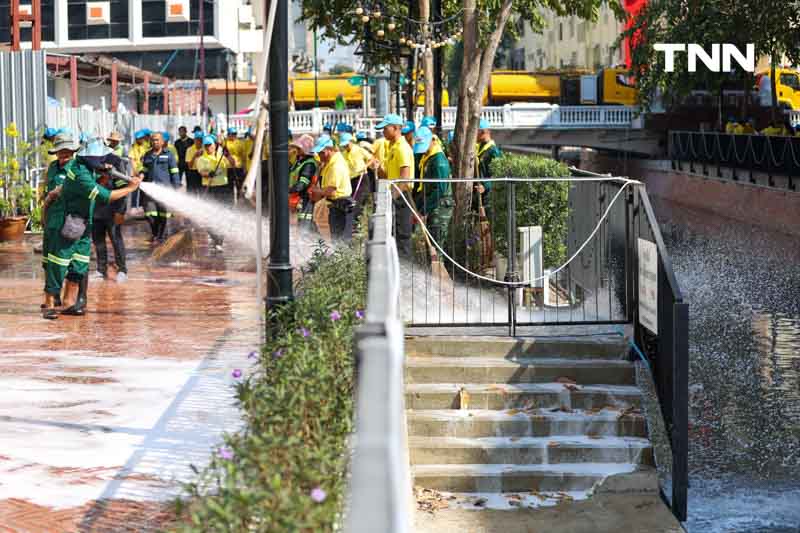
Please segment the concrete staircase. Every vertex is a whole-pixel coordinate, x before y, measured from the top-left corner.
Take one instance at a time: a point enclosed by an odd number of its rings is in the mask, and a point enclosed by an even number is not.
[[[424,491],[427,498],[446,498],[448,507],[505,509],[549,505],[588,497],[594,488],[610,475],[635,473],[654,480],[653,453],[641,407],[641,394],[635,383],[635,366],[623,358],[627,350],[625,340],[612,338],[515,339],[448,337],[419,337],[406,340],[406,398],[409,452],[416,492]]]

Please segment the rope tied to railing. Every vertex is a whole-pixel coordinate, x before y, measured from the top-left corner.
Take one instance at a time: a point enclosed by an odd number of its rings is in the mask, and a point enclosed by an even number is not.
[[[528,286],[537,281],[544,280],[556,274],[568,266],[583,250],[594,237],[607,217],[616,201],[629,185],[644,185],[640,181],[619,177],[605,177],[533,178],[488,178],[479,180],[458,178],[454,179],[402,179],[392,180],[391,184],[398,192],[403,201],[412,213],[416,216],[420,226],[427,237],[439,252],[455,266],[465,273],[475,278],[508,287],[521,287]],[[444,182],[469,183],[478,181],[483,182],[519,182],[523,183],[548,182],[568,182],[575,181],[594,182],[613,181],[622,182],[620,189],[612,199],[594,229],[584,242],[566,262],[549,273],[532,279],[515,282],[502,281],[473,272],[459,263],[447,253],[429,231],[425,222],[421,219],[412,205],[397,185],[399,183],[439,183]]]

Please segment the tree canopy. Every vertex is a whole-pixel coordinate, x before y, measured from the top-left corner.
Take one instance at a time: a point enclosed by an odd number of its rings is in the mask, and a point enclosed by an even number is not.
[[[748,43],[755,44],[756,57],[771,56],[774,64],[779,63],[782,56],[787,56],[792,63],[800,63],[800,3],[796,0],[776,0],[767,4],[753,0],[739,0],[732,2],[724,0],[651,0],[639,13],[632,27],[619,38],[632,38],[632,75],[636,76],[641,102],[648,109],[653,105],[656,91],[660,92],[667,104],[680,101],[693,90],[707,90],[716,92],[725,86],[739,82],[748,83],[752,76],[735,66],[731,73],[713,73],[700,64],[694,73],[688,72],[686,54],[675,54],[675,72],[665,72],[664,54],[653,49],[654,43],[698,43],[710,52],[710,45],[716,43],[728,43],[736,45],[743,53]]]

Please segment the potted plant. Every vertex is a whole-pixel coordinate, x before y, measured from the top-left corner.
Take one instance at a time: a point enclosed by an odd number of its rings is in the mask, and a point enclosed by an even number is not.
[[[37,146],[20,137],[15,125],[12,121],[4,130],[7,148],[0,153],[0,242],[22,240],[35,202],[34,190],[28,182],[25,169],[34,167],[36,162]]]

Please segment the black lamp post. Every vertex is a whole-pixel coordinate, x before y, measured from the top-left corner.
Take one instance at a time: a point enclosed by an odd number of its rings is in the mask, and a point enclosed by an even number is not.
[[[276,22],[269,54],[269,93],[270,155],[271,174],[272,182],[267,187],[270,197],[270,257],[267,272],[267,284],[266,307],[267,312],[293,299],[292,270],[290,255],[288,191],[288,133],[289,129],[288,116],[289,107],[288,98],[288,0],[270,0],[277,2],[275,17]],[[271,321],[267,320],[268,335]]]

